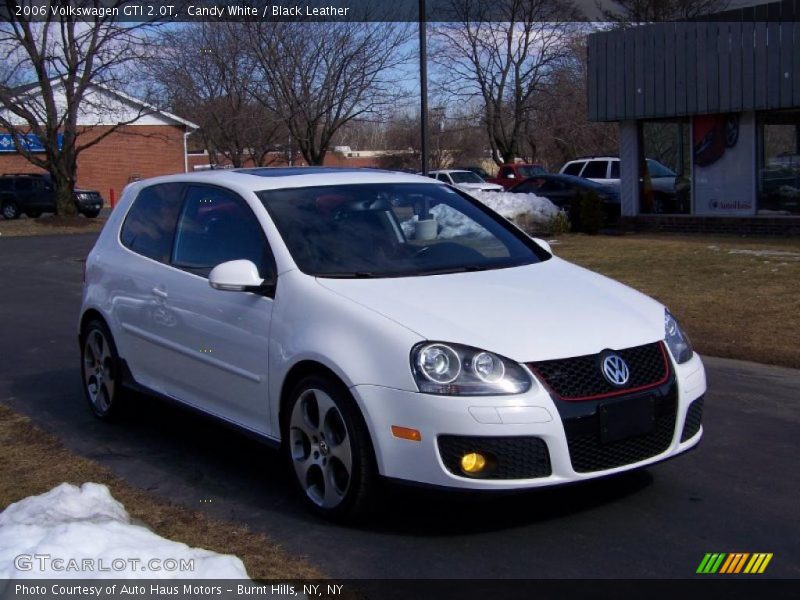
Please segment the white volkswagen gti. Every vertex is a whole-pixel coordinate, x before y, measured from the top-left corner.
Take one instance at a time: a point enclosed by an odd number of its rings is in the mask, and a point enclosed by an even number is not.
[[[684,452],[700,442],[705,375],[701,360],[666,307],[631,288],[555,257],[546,242],[532,238],[464,192],[422,176],[367,170],[295,168],[233,170],[169,176],[128,185],[87,259],[79,332],[84,390],[93,412],[108,419],[141,390],[184,404],[282,446],[302,496],[311,508],[330,518],[351,518],[366,507],[380,476],[448,488],[510,490],[575,482],[646,466]]]

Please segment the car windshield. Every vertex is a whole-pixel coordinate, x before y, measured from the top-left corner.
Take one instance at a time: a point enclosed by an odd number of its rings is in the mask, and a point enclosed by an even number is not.
[[[484,183],[484,181],[476,174],[472,172],[468,171],[454,171],[449,174],[455,184],[466,183]]]
[[[647,159],[647,164],[648,172],[651,177],[675,177],[676,173],[664,165],[653,159]]]
[[[545,171],[542,167],[534,165],[528,165],[526,166],[517,166],[517,170],[521,178],[527,178],[535,176],[535,175],[545,173]]]
[[[299,268],[306,274],[322,277],[358,278],[415,276],[506,268],[537,263],[551,256],[501,217],[476,201],[451,188],[437,184],[415,183],[411,184],[359,184],[268,190],[258,193]]]

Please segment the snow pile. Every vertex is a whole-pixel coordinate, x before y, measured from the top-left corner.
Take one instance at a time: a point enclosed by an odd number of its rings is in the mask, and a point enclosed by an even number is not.
[[[496,212],[509,219],[513,219],[524,216],[534,222],[545,224],[561,211],[550,200],[533,194],[522,194],[503,192],[490,192],[470,191],[471,195]],[[437,238],[442,239],[449,239],[463,236],[492,238],[488,231],[458,211],[445,204],[438,204],[430,210],[431,217],[436,219],[439,230]],[[406,220],[401,223],[402,228],[407,238],[413,239],[418,218],[415,214],[411,219]]]
[[[531,194],[527,194],[504,192],[494,192],[472,191],[470,194],[495,211],[506,218],[513,219],[523,215],[538,223],[548,223],[550,219],[560,212],[559,208],[546,198]]]
[[[150,579],[193,578],[246,579],[247,573],[241,560],[234,556],[219,554],[162,538],[143,526],[134,525],[123,505],[114,499],[106,486],[87,482],[80,487],[64,483],[39,496],[26,498],[9,506],[0,515],[0,579],[17,578],[142,578]]]

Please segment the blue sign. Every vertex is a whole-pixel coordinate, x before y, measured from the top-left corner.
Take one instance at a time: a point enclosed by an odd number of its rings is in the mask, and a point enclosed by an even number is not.
[[[20,134],[0,133],[0,153],[16,153],[17,151],[13,138],[15,134],[24,149],[32,153],[42,153],[46,150],[37,135],[31,133],[25,134]],[[62,144],[62,134],[58,133],[57,136],[58,147],[61,148]]]

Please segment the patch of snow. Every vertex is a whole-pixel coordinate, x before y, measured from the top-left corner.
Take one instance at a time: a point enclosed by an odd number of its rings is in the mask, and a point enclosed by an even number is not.
[[[238,557],[220,554],[163,538],[143,526],[133,524],[123,505],[114,499],[105,485],[86,483],[79,487],[64,483],[46,493],[26,498],[7,507],[0,515],[0,579],[21,578],[131,578],[164,579],[183,578],[248,579],[245,567]],[[49,555],[49,560],[42,564],[33,558],[31,570],[19,570],[14,559],[20,556]],[[167,561],[175,561],[177,566],[183,561],[193,561],[193,570],[167,570]],[[91,560],[91,568],[82,570],[87,563]],[[55,559],[61,559],[60,566],[56,565]]]
[[[524,194],[505,192],[490,192],[472,191],[471,195],[503,216],[510,219],[525,215],[539,223],[548,223],[550,219],[562,211],[546,198],[531,194]]]
[[[745,249],[734,249],[728,250],[728,254],[743,255],[748,255],[760,257],[778,257],[791,260],[800,260],[800,253],[789,251],[768,250],[766,249],[759,250]]]

